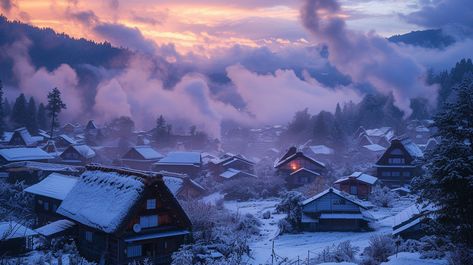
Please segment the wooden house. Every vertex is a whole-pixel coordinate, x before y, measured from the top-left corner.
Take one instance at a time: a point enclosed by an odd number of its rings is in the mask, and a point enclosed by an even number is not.
[[[206,190],[206,189],[196,182],[188,177],[187,175],[179,174],[168,172],[158,172],[163,175],[163,179],[166,185],[176,198],[184,200],[189,200],[197,198],[202,197]]]
[[[35,223],[37,226],[41,226],[57,220],[63,219],[63,217],[57,214],[56,211],[66,196],[76,184],[78,180],[78,177],[65,175],[57,173],[52,173],[41,181],[25,189],[24,191],[34,196],[35,205],[34,209],[37,219]]]
[[[335,158],[335,150],[325,145],[309,145],[303,147],[302,151],[309,156],[316,159],[321,162],[324,163],[328,163],[332,162]]]
[[[64,125],[61,129],[61,130],[64,134],[71,135],[75,134],[79,129],[78,126],[71,123],[68,123]]]
[[[11,256],[21,254],[29,251],[33,249],[33,239],[38,233],[18,223],[14,222],[0,222],[0,256]]]
[[[61,134],[55,138],[55,146],[58,148],[66,148],[72,145],[75,145],[79,143],[76,140],[69,136],[65,134]]]
[[[355,196],[361,199],[367,199],[371,192],[374,186],[379,181],[376,177],[360,172],[354,172],[349,176],[345,178],[339,179],[333,183],[341,191]]]
[[[23,127],[15,130],[9,141],[7,145],[12,146],[13,146],[34,147],[38,145],[38,143],[44,140],[44,138],[40,136],[32,136],[25,127]]]
[[[79,144],[81,145],[72,145],[67,148],[61,153],[60,158],[61,158],[63,163],[65,163],[75,165],[85,165],[89,163],[93,162],[94,159],[96,155],[95,151],[90,147],[89,146],[84,144]]]
[[[84,169],[81,167],[66,165],[62,164],[44,163],[32,161],[25,161],[21,162],[15,162],[7,164],[1,167],[1,170],[8,174],[8,181],[12,183],[19,181],[23,181],[29,185],[37,183],[52,173],[57,173],[69,175],[79,175]]]
[[[414,204],[400,212],[393,217],[394,221],[393,228],[393,236],[399,236],[405,239],[413,239],[418,240],[424,236],[428,233],[427,229],[428,229],[431,218],[431,212],[432,208],[428,206],[422,206],[418,204]]]
[[[164,156],[150,146],[135,146],[125,153],[120,160],[122,166],[136,169],[145,170],[151,170],[153,164],[159,161]]]
[[[302,229],[305,231],[360,231],[369,229],[368,223],[374,219],[367,211],[367,207],[360,202],[335,189],[331,188],[302,202],[302,214],[301,219]]]
[[[326,173],[326,169],[324,164],[307,155],[300,151],[295,147],[291,147],[286,153],[286,154],[275,162],[274,167],[277,171],[278,175],[286,180],[287,185],[290,187],[296,187],[304,185],[311,183],[318,177]]]
[[[234,169],[250,173],[253,173],[255,164],[254,162],[239,154],[235,155],[236,154],[227,153],[220,158],[211,161],[212,166],[211,166],[213,170],[217,173],[221,173],[231,168]]]
[[[180,151],[178,152],[171,152],[157,162],[153,164],[153,169],[156,171],[166,171],[178,173],[185,174],[189,175],[191,177],[195,177],[199,175],[202,169],[202,160],[200,152],[190,152]]]
[[[216,180],[216,181],[223,182],[223,181],[239,179],[246,178],[257,178],[257,176],[251,173],[249,173],[245,171],[238,170],[236,169],[230,168],[225,171],[219,174],[217,179]]]
[[[75,236],[74,231],[75,223],[69,220],[63,219],[55,221],[54,221],[37,228],[35,228],[35,230],[38,234],[38,238],[39,237],[44,239],[42,243],[46,245],[50,245],[52,239],[66,236],[73,237]]]
[[[4,165],[9,163],[16,162],[32,161],[41,162],[48,162],[55,158],[41,149],[36,147],[31,148],[21,147],[16,148],[0,149],[0,165]]]
[[[155,264],[170,264],[172,253],[178,249],[180,245],[189,239],[191,231],[191,225],[190,221],[176,199],[165,184],[161,175],[157,173],[126,169],[96,166],[87,166],[87,170],[81,176],[79,181],[62,202],[57,212],[67,218],[77,223],[77,246],[81,255],[87,259],[102,264],[127,264],[133,261],[148,258]]]
[[[393,139],[390,146],[378,161],[375,166],[377,171],[377,177],[386,185],[390,187],[400,187],[405,185],[409,185],[414,176],[418,176],[421,172],[421,167],[418,161],[423,158],[423,152],[419,147],[408,138],[402,138],[400,139]]]

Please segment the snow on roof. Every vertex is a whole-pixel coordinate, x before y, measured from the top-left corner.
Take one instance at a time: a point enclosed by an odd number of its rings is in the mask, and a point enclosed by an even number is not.
[[[87,145],[83,144],[81,145],[74,145],[69,148],[71,148],[75,149],[80,155],[86,158],[90,158],[95,157],[96,154],[94,150],[90,147]]]
[[[36,235],[37,233],[34,231],[22,225],[15,222],[0,222],[0,239],[5,240],[20,238]]]
[[[43,139],[43,137],[37,138],[39,137],[32,137],[28,130],[24,127],[14,130],[14,134],[17,132],[24,141],[27,146],[32,145]]]
[[[400,212],[393,217],[393,227],[395,227],[400,225],[406,222],[415,217],[420,215],[426,211],[429,211],[428,207],[422,207],[421,205],[417,204],[413,204]]]
[[[149,146],[136,146],[132,148],[140,154],[143,158],[147,160],[151,160],[158,159],[163,157],[163,155],[156,151],[156,150]]]
[[[63,139],[67,142],[72,145],[77,144],[77,142],[72,138],[65,134],[62,134],[58,137]]]
[[[246,172],[231,168],[230,168],[224,172],[220,174],[220,177],[228,179],[232,178],[237,175],[241,173],[242,174],[252,177],[256,177],[256,175]]]
[[[80,181],[72,189],[61,204],[56,212],[73,220],[90,227],[109,233],[117,231],[131,209],[140,198],[146,184],[131,175],[127,175],[112,171],[108,172],[99,170],[91,170],[84,172],[81,176]]]
[[[170,231],[160,232],[149,234],[137,235],[125,238],[125,242],[143,241],[144,240],[155,239],[160,238],[171,237],[190,234],[191,233],[187,230],[176,230],[174,231]]]
[[[295,153],[286,157],[284,155],[282,159],[278,160],[276,160],[276,162],[274,166],[276,168],[284,164],[289,161],[298,156],[302,156],[311,161],[322,166],[323,167],[325,167],[325,164],[311,157],[304,154],[303,152],[299,151]]]
[[[64,231],[74,226],[76,224],[68,220],[62,219],[64,220],[59,220],[35,229],[35,231],[44,236],[48,236],[56,234]]]
[[[170,152],[163,158],[158,162],[155,164],[191,164],[200,165],[201,163],[201,154],[198,152]]]
[[[167,176],[163,176],[163,180],[166,185],[174,196],[176,196],[182,187],[184,183],[184,180],[180,178],[176,177]]]
[[[376,144],[372,144],[368,145],[365,145],[362,147],[370,151],[374,152],[378,152],[385,151],[386,149],[386,148],[380,145]]]
[[[371,129],[365,130],[365,131],[368,136],[380,137],[384,136],[388,139],[390,139],[389,136],[390,136],[392,132],[392,128],[390,127],[383,127],[379,128]]]
[[[75,172],[79,172],[80,167],[62,164],[47,163],[32,161],[21,161],[19,162],[14,162],[1,166],[4,168],[27,168],[32,170],[53,171],[60,171]]]
[[[331,148],[324,145],[314,145],[316,146],[311,146],[309,147],[311,151],[315,154],[324,155],[330,155],[334,154],[334,150]]]
[[[333,183],[339,183],[347,180],[351,178],[354,178],[358,180],[372,185],[375,184],[378,179],[379,178],[360,172],[355,172],[346,178],[339,179]]]
[[[4,132],[3,135],[3,141],[8,142],[10,141],[12,136],[13,136],[13,132]]]
[[[308,172],[314,175],[319,176],[320,174],[314,171],[307,169],[303,167],[301,168],[300,168],[297,170],[289,174],[291,175],[291,176],[304,171],[304,172]]]
[[[55,158],[43,150],[37,147],[33,148],[19,147],[20,148],[1,149],[0,152],[0,156],[2,156],[5,160],[10,161],[15,161],[36,160],[46,160]]]
[[[31,186],[25,189],[26,192],[37,195],[53,198],[59,200],[63,200],[71,190],[76,184],[78,180],[78,177],[69,176],[57,173],[52,173],[44,179],[38,183]]]
[[[426,127],[422,125],[423,126],[417,126],[415,129],[416,132],[423,133],[427,133],[431,131]]]
[[[361,202],[355,199],[353,199],[349,197],[342,192],[338,190],[333,188],[330,188],[312,197],[307,199],[302,202],[302,205],[305,205],[312,202],[313,201],[318,199],[329,193],[333,193],[355,204],[365,209],[368,207]]]
[[[413,142],[408,138],[406,138],[401,140],[401,143],[409,154],[414,158],[421,158],[423,157],[423,153],[419,146]]]

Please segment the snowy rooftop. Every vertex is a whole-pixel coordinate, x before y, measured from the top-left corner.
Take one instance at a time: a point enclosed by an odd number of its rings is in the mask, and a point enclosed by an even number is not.
[[[376,144],[372,144],[368,145],[365,145],[362,147],[370,151],[374,152],[378,152],[385,151],[386,149],[386,148],[380,145]]]
[[[27,168],[32,170],[53,171],[60,171],[75,172],[79,172],[80,168],[80,167],[73,166],[62,164],[47,163],[32,161],[22,161],[20,162],[15,162],[9,163],[3,166],[3,168]]]
[[[35,229],[35,231],[42,235],[47,236],[53,235],[64,231],[74,226],[76,224],[68,220],[59,220],[54,222],[53,222],[41,227]]]
[[[63,139],[67,142],[72,145],[75,144],[77,144],[77,142],[72,138],[65,134],[61,134],[59,137]]]
[[[4,132],[3,135],[3,141],[8,142],[10,141],[12,136],[13,136],[13,132]]]
[[[163,155],[156,151],[156,150],[149,146],[137,146],[132,148],[135,150],[140,154],[143,158],[147,160],[151,160],[158,159],[163,157]]]
[[[69,176],[57,173],[53,173],[38,183],[31,186],[25,189],[26,192],[37,195],[53,198],[59,200],[63,200],[71,190],[76,184],[78,180],[78,177]]]
[[[0,152],[0,156],[2,156],[5,160],[10,161],[16,161],[37,160],[47,160],[55,158],[43,150],[39,148],[29,148],[21,147],[19,148],[1,149]]]
[[[43,137],[35,137],[31,136],[31,135],[25,127],[20,128],[16,129],[14,133],[15,133],[19,134],[26,144],[27,146],[32,145],[43,139]]]
[[[165,184],[174,196],[176,196],[183,185],[184,184],[184,180],[180,178],[176,177],[167,176],[163,176],[163,180]]]
[[[220,177],[228,179],[232,178],[238,174],[241,173],[250,177],[257,177],[253,174],[252,174],[235,169],[231,168],[230,168],[224,172],[220,174]]]
[[[84,172],[81,176],[80,181],[72,189],[61,204],[56,212],[73,220],[90,227],[109,233],[117,231],[131,209],[139,199],[144,189],[145,185],[139,178],[136,178],[132,175],[125,175],[113,171],[92,170]]]
[[[37,233],[34,231],[22,225],[15,222],[0,222],[0,238],[8,240],[11,239],[19,238],[36,235]]]
[[[352,198],[346,194],[338,190],[333,188],[330,188],[312,197],[307,199],[302,202],[302,205],[305,205],[312,202],[313,201],[318,199],[331,192],[365,209],[367,208],[367,205],[365,205],[360,201],[354,198]]]
[[[165,157],[160,160],[157,164],[189,164],[200,165],[201,163],[201,154],[198,152],[169,152]]]
[[[385,137],[389,140],[390,139],[394,136],[394,133],[391,127],[383,127],[379,128],[371,129],[365,130],[365,131],[368,136],[375,137]]]
[[[379,178],[360,172],[355,172],[346,178],[343,178],[336,181],[333,183],[339,183],[347,180],[351,178],[354,178],[358,180],[372,185],[375,184],[378,179]]]
[[[413,142],[408,138],[404,138],[406,139],[402,139],[401,142],[408,153],[414,158],[421,158],[423,157],[423,153],[419,146]]]
[[[334,150],[331,148],[327,146],[323,145],[314,145],[316,146],[311,146],[309,147],[314,154],[325,155],[330,155],[334,154]]]
[[[299,156],[305,157],[307,159],[311,161],[324,167],[325,167],[325,164],[311,157],[304,154],[303,152],[299,151],[291,155],[287,156],[287,154],[280,159],[276,161],[276,162],[274,165],[275,168],[279,167],[284,164]]]
[[[303,167],[295,171],[290,174],[291,176],[297,174],[301,172],[307,172],[314,175],[319,176],[320,174],[314,171],[307,169]]]
[[[408,207],[397,214],[393,217],[393,227],[398,226],[408,221],[414,217],[420,215],[422,211],[421,208],[421,206],[417,204],[415,204]]]
[[[94,150],[87,145],[74,145],[70,147],[76,150],[76,151],[84,157],[87,158],[91,158],[95,157],[96,154]]]

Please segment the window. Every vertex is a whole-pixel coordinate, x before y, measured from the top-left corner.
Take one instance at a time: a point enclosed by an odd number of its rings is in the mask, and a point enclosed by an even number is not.
[[[93,233],[90,231],[85,231],[85,240],[91,242],[93,241]]]
[[[135,245],[131,246],[128,246],[127,249],[127,257],[138,257],[142,255],[142,246],[140,245]]]
[[[389,164],[404,164],[405,162],[404,158],[389,158],[388,161]]]
[[[45,211],[49,211],[49,203],[45,201],[43,204],[43,207]]]
[[[400,177],[401,174],[399,174],[401,173],[396,171],[391,173],[393,177]]]
[[[146,209],[150,210],[148,209],[156,209],[156,199],[149,199],[147,200]]]
[[[355,195],[357,195],[357,186],[350,186],[350,194]]]
[[[155,227],[158,226],[158,215],[151,215],[149,216],[140,216],[140,226],[143,228]]]

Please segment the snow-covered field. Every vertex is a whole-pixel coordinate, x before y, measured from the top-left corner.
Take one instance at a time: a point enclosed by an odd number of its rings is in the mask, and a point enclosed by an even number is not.
[[[287,234],[279,235],[278,225],[278,221],[286,216],[282,214],[275,214],[275,207],[280,201],[276,199],[267,199],[269,200],[249,201],[245,202],[225,201],[224,206],[231,211],[243,215],[249,213],[259,218],[262,223],[260,235],[254,238],[250,245],[252,251],[250,263],[257,264],[271,264],[273,244],[274,244],[274,252],[277,260],[287,259],[288,261],[307,260],[307,256],[316,255],[326,247],[345,241],[350,240],[353,245],[358,247],[362,250],[369,245],[369,240],[372,235],[379,234],[386,234],[392,232],[392,216],[411,205],[413,201],[409,199],[398,200],[393,208],[380,208],[376,207],[371,210],[372,215],[378,220],[373,225],[374,231],[370,232],[309,232],[298,234]],[[419,260],[418,255],[410,253],[401,253],[388,264],[415,264],[410,262],[416,259],[415,265],[445,264],[445,262],[434,260]],[[263,213],[267,211],[271,211],[271,218],[267,219],[263,219]]]

